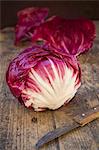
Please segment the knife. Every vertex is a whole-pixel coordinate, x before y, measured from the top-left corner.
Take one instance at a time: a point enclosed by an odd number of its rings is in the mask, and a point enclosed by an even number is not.
[[[64,134],[66,134],[77,128],[85,126],[85,125],[94,120],[98,118],[99,118],[99,105],[95,107],[90,109],[86,112],[75,116],[73,119],[74,120],[73,124],[68,126],[66,125],[65,125],[62,127],[56,128],[55,130],[51,131],[46,134],[41,138],[39,139],[35,146],[36,149],[38,149],[44,145],[45,144],[63,135]]]

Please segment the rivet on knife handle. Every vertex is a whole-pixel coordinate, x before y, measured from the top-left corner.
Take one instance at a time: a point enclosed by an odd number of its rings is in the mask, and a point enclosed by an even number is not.
[[[83,126],[92,121],[98,118],[99,118],[99,105],[97,106],[93,108],[92,108],[86,112],[81,114],[82,115],[78,115],[73,118],[73,120],[75,120],[78,124],[79,122],[80,126]]]

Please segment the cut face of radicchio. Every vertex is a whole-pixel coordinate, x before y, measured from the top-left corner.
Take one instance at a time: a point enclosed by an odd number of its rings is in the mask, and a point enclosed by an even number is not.
[[[89,20],[80,19],[74,20],[68,20],[58,17],[53,17],[49,19],[44,22],[44,20],[48,13],[48,9],[44,8],[29,8],[19,12],[18,15],[19,19],[16,28],[16,43],[27,36],[30,38],[33,43],[38,40],[42,40],[43,41],[42,45],[35,44],[30,48],[24,50],[14,59],[12,61],[9,66],[7,71],[6,78],[8,84],[14,96],[16,96],[19,100],[21,102],[27,107],[32,107],[36,111],[41,111],[47,108],[52,109],[56,109],[69,102],[74,96],[81,84],[81,71],[76,56],[87,51],[91,48],[93,41],[95,37],[95,28],[93,23]]]
[[[16,45],[22,40],[26,38],[29,40],[31,39],[31,34],[33,34],[35,28],[41,24],[42,23],[43,23],[45,18],[47,17],[48,13],[48,9],[46,8],[39,8],[29,7],[31,8],[27,8],[18,12],[17,14],[18,18],[18,22],[15,29],[15,43]]]
[[[80,78],[80,69],[78,65],[78,64],[72,66],[71,62],[73,63],[72,57],[68,62],[68,58],[64,60],[57,56],[56,56],[48,51],[43,50],[43,48],[35,46],[34,47],[26,49],[13,60],[12,61],[9,66],[7,73],[7,82],[12,92],[19,100],[23,102],[26,107],[33,107],[36,111],[40,111],[45,109],[46,108],[52,109],[56,109],[60,107],[65,103],[69,102],[74,96],[80,86],[81,83]]]

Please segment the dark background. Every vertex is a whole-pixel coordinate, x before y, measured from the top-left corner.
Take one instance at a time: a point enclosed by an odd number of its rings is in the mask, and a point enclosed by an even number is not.
[[[84,17],[95,20],[99,20],[99,2],[97,1],[31,1],[15,1],[17,0],[10,1],[6,1],[2,0],[4,1],[0,1],[1,13],[0,28],[3,28],[7,26],[15,26],[15,25],[17,21],[17,11],[24,8],[29,7],[48,7],[50,10],[49,16],[53,15],[57,15],[62,16],[66,18],[73,18]]]

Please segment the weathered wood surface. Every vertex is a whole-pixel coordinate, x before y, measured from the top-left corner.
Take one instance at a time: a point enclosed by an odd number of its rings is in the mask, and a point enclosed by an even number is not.
[[[90,52],[79,57],[79,60],[81,64],[82,72],[82,85],[75,97],[70,103],[64,106],[57,110],[53,111],[48,110],[45,112],[34,112],[33,110],[29,110],[20,105],[16,98],[13,97],[7,85],[6,86],[5,76],[6,70],[11,59],[15,57],[22,49],[26,45],[19,47],[15,47],[13,43],[13,30],[9,29],[5,29],[0,35],[0,150],[35,150],[34,146],[38,139],[46,133],[51,130],[61,126],[67,123],[69,125],[74,122],[70,119],[76,115],[80,112],[85,111],[90,107],[95,106],[99,104],[99,22],[95,22],[97,29],[97,36],[92,49]],[[99,150],[99,118],[95,121],[90,123],[84,127],[76,130],[67,135],[65,135],[42,147],[41,150]]]

